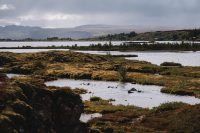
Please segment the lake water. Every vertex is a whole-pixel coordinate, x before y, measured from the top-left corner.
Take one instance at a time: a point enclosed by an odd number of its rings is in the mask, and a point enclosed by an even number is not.
[[[91,44],[95,44],[102,43],[100,44],[110,43],[107,41],[49,41],[51,42],[45,41],[36,41],[32,42],[0,42],[0,47],[20,47],[25,46],[38,47],[47,46],[45,47],[50,46],[71,46],[77,44],[77,46],[89,46]],[[124,41],[113,41],[112,44],[114,45],[118,45],[122,43]]]
[[[185,66],[200,66],[200,51],[195,52],[189,51],[172,52],[154,51],[146,51],[128,52],[110,51],[110,54],[113,55],[138,55],[138,57],[129,57],[125,59],[136,60],[141,60],[145,61],[150,62],[153,64],[155,64],[159,65],[164,62],[173,62],[180,63]],[[105,51],[76,51],[78,52],[94,54],[103,55],[105,55],[109,52]]]
[[[200,51],[196,52],[188,51],[190,52],[135,52],[131,54],[136,54],[139,56],[135,58],[131,57],[126,59],[128,59],[133,60],[131,59],[143,60],[149,62],[153,63],[151,64],[155,64],[159,65],[164,62],[173,62],[182,64],[184,66],[200,66]]]
[[[162,93],[160,92],[161,86],[149,85],[143,85],[127,83],[113,82],[102,81],[84,80],[83,80],[62,79],[61,79],[44,83],[48,86],[66,87],[67,86],[73,88],[71,89],[80,88],[87,89],[89,93],[83,94],[81,95],[83,100],[89,100],[91,96],[95,96],[100,97],[104,99],[114,99],[115,101],[111,102],[115,105],[119,104],[126,105],[134,105],[139,107],[150,108],[158,106],[163,103],[170,102],[174,102],[174,101],[187,103],[190,104],[195,104],[200,103],[200,99],[196,98],[192,96],[181,96],[173,95]],[[128,91],[132,88],[134,88],[141,92],[128,93]]]
[[[54,46],[52,45],[59,46],[71,46],[77,44],[77,46],[89,46],[91,44],[96,44],[100,43],[102,44],[109,43],[109,41],[40,41],[26,42],[22,42],[18,41],[20,42],[0,42],[0,47],[15,47],[30,46],[34,47],[47,46]],[[172,44],[179,43],[179,44],[183,42],[181,41],[157,41],[155,42],[162,43],[170,43]],[[124,42],[130,42],[128,41],[112,41],[113,46],[114,45],[118,45]],[[187,41],[187,43],[200,43],[200,42],[195,42]],[[131,41],[134,42],[149,42],[147,41]]]

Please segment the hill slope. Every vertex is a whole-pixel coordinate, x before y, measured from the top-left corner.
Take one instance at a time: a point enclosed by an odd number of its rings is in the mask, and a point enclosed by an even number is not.
[[[170,28],[162,27],[157,27],[137,26],[132,25],[128,26],[108,25],[85,25],[79,26],[72,28],[45,28],[37,27],[23,26],[9,25],[11,26],[0,27],[0,39],[16,39],[16,40],[29,38],[34,39],[44,39],[53,37],[64,38],[80,39],[81,38],[92,38],[98,36],[104,36],[108,34],[115,34],[124,33],[128,33],[132,31],[136,31],[138,33],[151,31],[160,30],[166,30]]]
[[[85,39],[86,40],[104,40],[110,41],[108,40],[117,41],[129,40],[132,41],[151,41],[155,40],[162,41],[170,41],[193,40],[200,40],[200,29],[196,29],[192,30],[178,30],[164,31],[148,32],[142,33],[138,33],[138,34],[134,32],[135,31],[129,33],[111,34],[104,36],[97,37]]]

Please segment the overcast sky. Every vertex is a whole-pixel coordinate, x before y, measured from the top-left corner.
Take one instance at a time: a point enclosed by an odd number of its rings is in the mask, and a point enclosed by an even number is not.
[[[200,0],[0,0],[0,25],[8,25],[12,24],[21,25],[37,26],[46,27],[71,27],[80,25],[91,24],[98,24],[121,25],[132,25],[155,26],[185,27],[200,27]]]

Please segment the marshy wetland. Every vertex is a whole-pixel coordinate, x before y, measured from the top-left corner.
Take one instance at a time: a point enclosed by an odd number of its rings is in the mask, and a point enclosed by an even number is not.
[[[12,91],[8,88],[12,88],[15,86],[19,86],[19,88],[31,88],[43,87],[53,93],[62,90],[73,98],[79,95],[81,95],[84,105],[84,110],[79,112],[87,117],[85,119],[88,124],[90,129],[95,132],[162,132],[160,133],[179,131],[181,132],[186,131],[192,132],[199,131],[200,91],[200,66],[185,66],[168,62],[161,65],[152,64],[146,61],[128,60],[122,57],[115,57],[108,55],[98,55],[69,51],[47,51],[49,52],[25,53],[20,53],[0,52],[0,64],[3,69],[0,69],[0,73],[19,74],[21,75],[7,75],[10,79],[5,79],[5,85],[8,89],[5,90],[4,93],[12,97],[18,97],[18,92]],[[9,102],[2,109],[4,112],[4,116],[8,116],[6,111],[11,111],[6,106],[11,106]],[[89,114],[98,113],[98,117],[95,118]],[[30,97],[31,92],[27,92],[24,90],[24,93]],[[94,118],[91,121],[88,117]],[[190,126],[185,125],[190,124]]]
[[[114,56],[124,57],[129,60],[136,60],[145,61],[149,62],[153,64],[159,65],[164,62],[174,62],[182,64],[184,66],[200,66],[200,52],[198,51],[195,52],[191,51],[170,51],[172,52],[166,51],[137,51],[131,52],[123,51],[125,52],[115,51],[93,51],[87,50],[89,51],[74,50],[74,52],[86,53],[90,54],[103,55],[107,55],[108,53]],[[0,52],[4,52],[23,53],[31,53],[46,52],[54,50],[55,51],[69,51],[69,49],[0,49]]]

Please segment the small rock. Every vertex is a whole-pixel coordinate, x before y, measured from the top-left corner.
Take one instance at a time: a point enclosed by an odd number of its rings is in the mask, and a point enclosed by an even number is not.
[[[132,91],[138,91],[134,88],[131,88],[133,89],[129,89]]]
[[[135,93],[133,91],[129,90],[128,91],[129,95],[131,93]]]
[[[144,91],[138,90],[137,91],[138,93],[142,93]]]
[[[138,91],[134,88],[130,88],[132,89],[128,90],[128,93],[134,93],[134,91]]]

